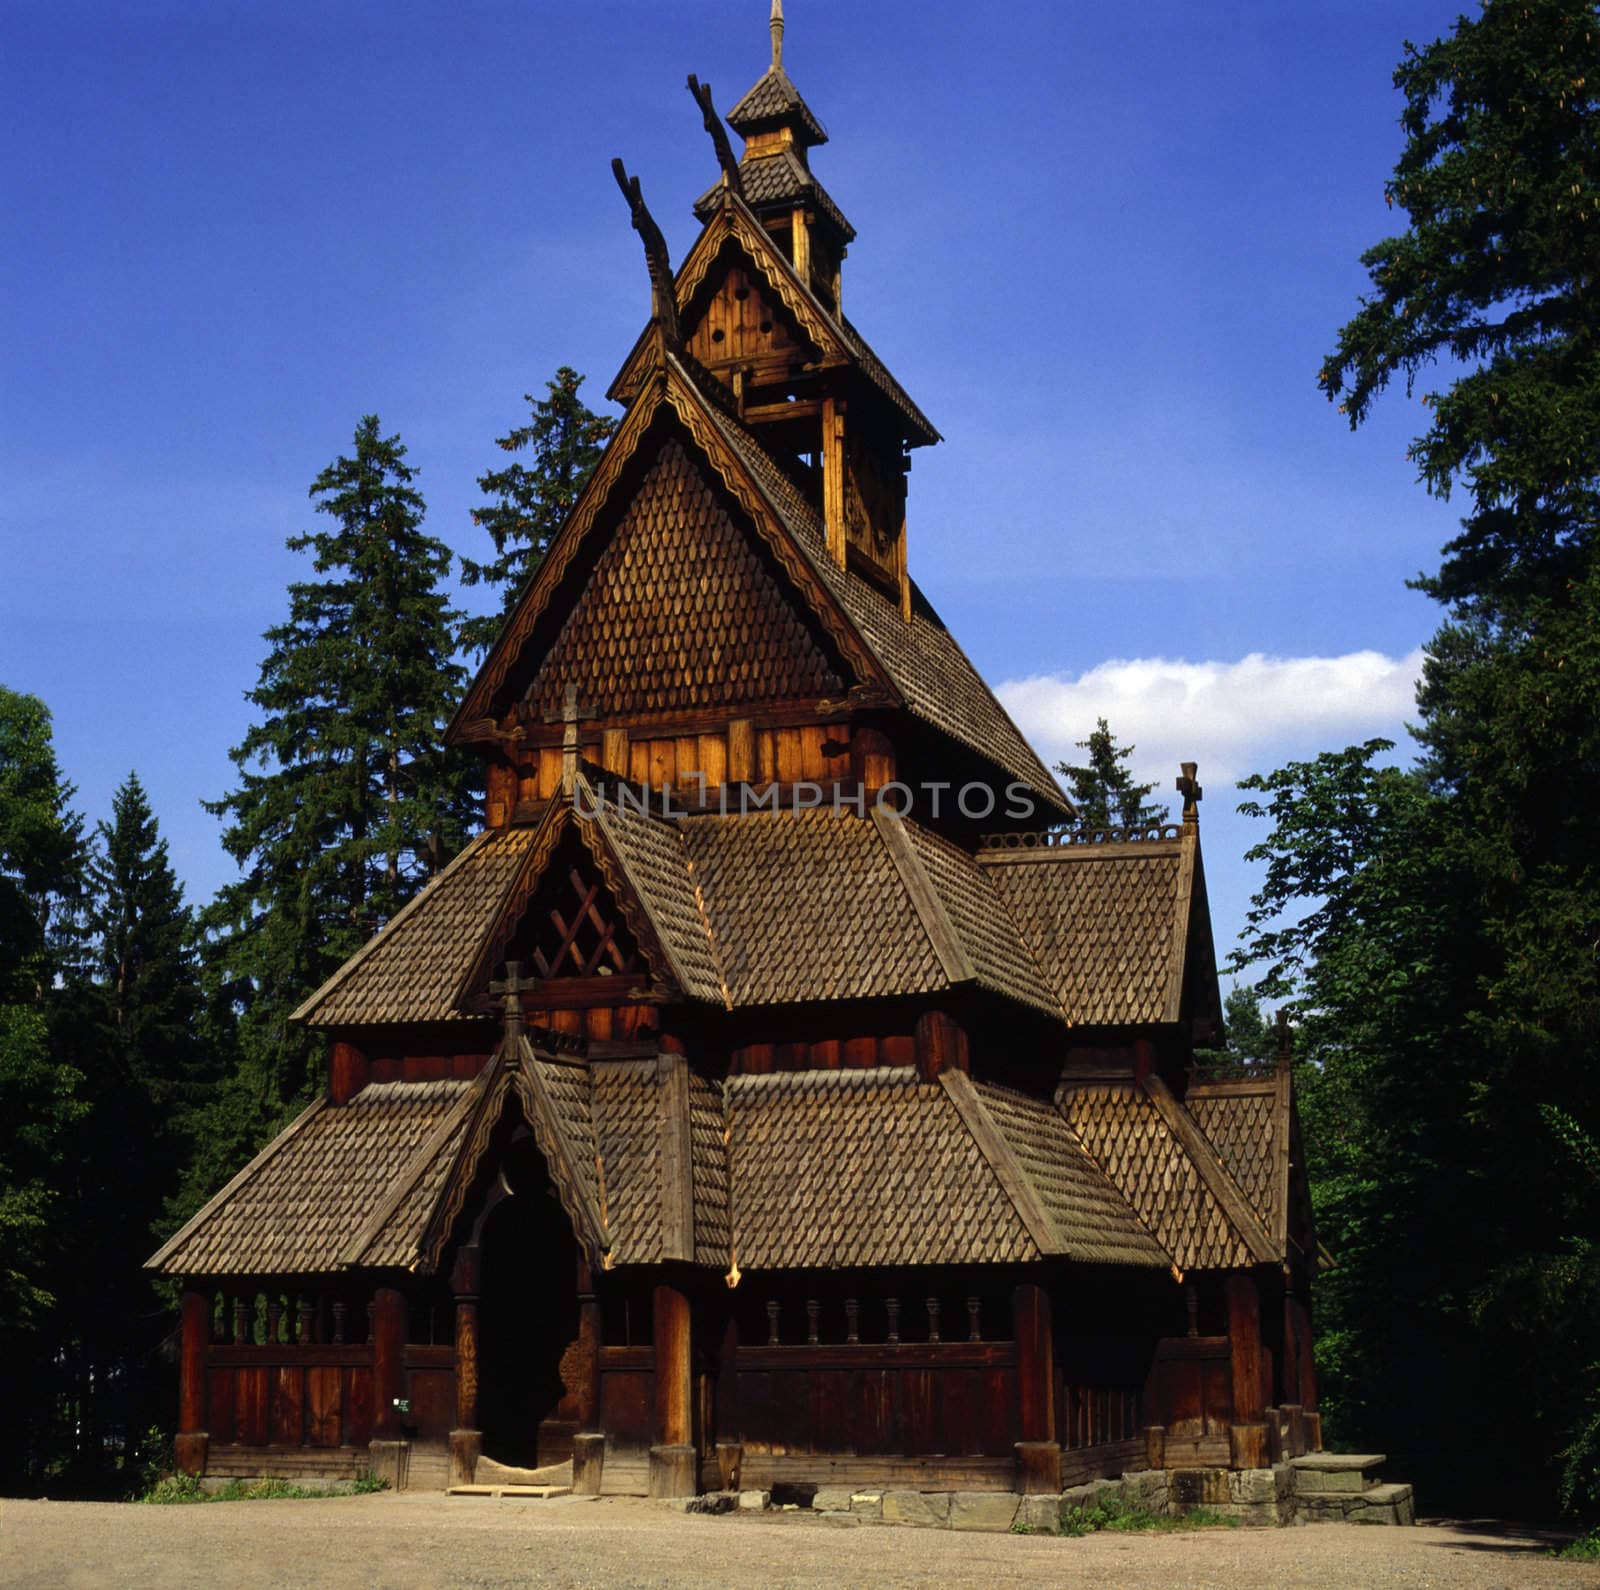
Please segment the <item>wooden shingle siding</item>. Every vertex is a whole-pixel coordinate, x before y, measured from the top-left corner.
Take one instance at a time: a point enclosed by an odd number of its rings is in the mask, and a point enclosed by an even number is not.
[[[737,707],[842,693],[844,682],[773,571],[712,489],[703,465],[690,457],[681,440],[666,438],[533,677],[526,694],[536,718],[560,713],[565,684],[581,678],[585,703],[594,715],[616,718],[709,707]],[[672,782],[670,769],[645,768],[650,783]]]
[[[1181,1270],[1231,1268],[1252,1265],[1255,1256],[1150,1098],[1133,1082],[1064,1083],[1058,1098],[1063,1115],[1091,1157]]]

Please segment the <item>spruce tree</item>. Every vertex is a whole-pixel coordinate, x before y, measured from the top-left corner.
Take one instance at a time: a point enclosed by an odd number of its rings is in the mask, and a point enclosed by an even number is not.
[[[95,978],[106,1041],[128,1079],[148,1098],[167,1130],[177,1129],[185,1112],[201,1102],[206,1084],[215,1079],[216,1069],[199,1042],[201,1002],[193,922],[143,786],[135,771],[114,794],[112,821],[97,824],[97,844],[88,867],[89,898],[87,923],[93,937]]]
[[[1170,818],[1166,805],[1147,801],[1156,786],[1136,783],[1128,766],[1135,747],[1118,745],[1103,716],[1090,736],[1076,745],[1090,754],[1085,765],[1058,764],[1057,769],[1068,781],[1070,796],[1084,828],[1094,830],[1149,827],[1166,823]]]
[[[617,420],[591,412],[578,395],[585,377],[563,365],[547,384],[547,397],[524,396],[530,407],[530,422],[495,440],[497,446],[514,458],[501,469],[485,472],[477,482],[490,501],[472,511],[473,522],[490,534],[496,556],[485,563],[461,558],[462,583],[500,588],[500,612],[463,621],[459,642],[465,651],[480,656],[492,646],[505,619],[575,504],[615,430]],[[515,455],[530,453],[527,465]]]
[[[356,428],[353,451],[317,475],[309,494],[332,525],[289,538],[290,550],[310,554],[314,577],[290,584],[288,619],[265,633],[269,650],[249,699],[262,715],[230,754],[241,774],[239,787],[206,808],[227,821],[222,843],[244,871],[207,909],[207,976],[214,1005],[236,1010],[245,1071],[221,1097],[209,1140],[221,1163],[197,1171],[202,1181],[244,1152],[320,1080],[320,1049],[287,1019],[297,1004],[386,922],[459,847],[475,817],[461,760],[443,747],[443,733],[465,679],[453,661],[456,615],[441,587],[451,563],[448,548],[423,530],[424,503],[398,436],[383,436],[377,416],[369,414]]]
[[[60,1319],[61,1239],[82,1216],[67,1195],[74,1131],[84,1112],[82,1075],[72,1061],[63,1034],[80,991],[80,920],[84,855],[81,819],[71,809],[73,787],[62,778],[53,747],[50,714],[39,699],[0,687],[0,1406],[6,1410],[8,1437],[0,1448],[0,1487],[36,1478],[57,1426],[55,1330]]]

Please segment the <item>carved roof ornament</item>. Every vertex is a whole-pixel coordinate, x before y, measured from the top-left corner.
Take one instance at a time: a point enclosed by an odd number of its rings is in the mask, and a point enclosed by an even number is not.
[[[743,198],[744,184],[738,160],[733,154],[724,125],[714,109],[710,84],[700,84],[696,75],[691,73],[687,80],[689,90],[701,109],[705,127],[713,142],[722,173],[723,186]]]
[[[782,71],[782,54],[785,25],[782,0],[772,0],[769,25],[772,47],[772,70]]]
[[[1175,782],[1175,790],[1184,797],[1182,816],[1183,823],[1190,824],[1198,823],[1198,803],[1203,797],[1203,789],[1196,779],[1197,763],[1184,761],[1181,765],[1181,775]]]
[[[674,275],[665,239],[643,199],[638,176],[629,177],[622,159],[614,158],[612,162],[613,175],[630,209],[632,225],[641,237],[652,286],[652,315],[660,337],[668,348],[675,350],[681,345]]]

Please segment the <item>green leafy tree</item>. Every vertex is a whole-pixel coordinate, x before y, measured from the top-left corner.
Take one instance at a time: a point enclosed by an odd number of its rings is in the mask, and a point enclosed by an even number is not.
[[[1426,489],[1443,497],[1464,486],[1471,505],[1437,572],[1416,582],[1446,607],[1419,690],[1421,764],[1411,772],[1381,765],[1381,745],[1351,748],[1244,783],[1273,832],[1255,854],[1269,865],[1240,958],[1266,966],[1263,989],[1302,1012],[1301,1091],[1321,1227],[1340,1264],[1322,1286],[1319,1357],[1338,1435],[1400,1453],[1436,1494],[1470,1506],[1457,1455],[1489,1427],[1524,1489],[1499,1507],[1600,1506],[1594,1463],[1600,1399],[1593,1321],[1600,1288],[1590,1147],[1600,1133],[1600,833],[1592,817],[1600,747],[1600,581],[1594,536],[1600,496],[1600,370],[1595,349],[1596,172],[1600,21],[1592,4],[1566,0],[1490,0],[1441,40],[1407,50],[1397,74],[1406,142],[1387,192],[1409,225],[1364,256],[1374,286],[1322,370],[1323,385],[1358,427],[1388,384],[1439,366],[1445,379],[1425,399],[1433,423],[1411,448]]]
[[[531,419],[495,442],[513,461],[480,477],[478,484],[490,501],[472,511],[473,521],[490,535],[496,556],[487,563],[461,558],[463,584],[501,588],[501,611],[467,619],[460,628],[460,643],[467,652],[480,656],[492,646],[502,625],[560,527],[566,521],[616,428],[616,418],[592,413],[578,394],[585,377],[563,365],[547,384],[547,395],[540,400],[527,393]],[[525,464],[518,455],[526,453],[531,461]]]
[[[1224,999],[1224,1042],[1220,1048],[1195,1050],[1196,1065],[1203,1071],[1222,1072],[1268,1064],[1276,1059],[1279,1046],[1278,1037],[1262,1011],[1259,996],[1253,988],[1243,983],[1230,988]]]
[[[1128,763],[1136,747],[1118,745],[1103,716],[1089,737],[1076,745],[1089,753],[1085,765],[1058,764],[1057,770],[1068,780],[1069,792],[1083,828],[1094,829],[1149,827],[1166,823],[1170,818],[1167,806],[1147,800],[1156,786],[1135,782]]]
[[[265,633],[269,650],[249,699],[261,714],[231,755],[240,772],[239,787],[206,807],[227,821],[222,843],[243,870],[206,910],[208,987],[215,1021],[237,1020],[242,1069],[215,1100],[204,1134],[213,1160],[193,1166],[185,1201],[192,1200],[287,1116],[320,1080],[321,1050],[288,1019],[297,1004],[393,915],[459,847],[472,820],[471,785],[457,756],[443,747],[443,731],[463,687],[463,671],[452,662],[457,616],[442,589],[451,554],[423,529],[424,504],[398,436],[383,436],[377,416],[366,416],[355,429],[354,450],[317,475],[309,493],[331,526],[289,538],[290,550],[310,554],[315,577],[290,584],[288,619]]]

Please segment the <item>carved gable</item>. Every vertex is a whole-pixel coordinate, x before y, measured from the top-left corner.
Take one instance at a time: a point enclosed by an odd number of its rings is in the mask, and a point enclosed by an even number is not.
[[[768,557],[735,519],[699,464],[674,436],[662,444],[550,647],[527,693],[535,714],[559,715],[564,685],[580,680],[586,702],[596,716],[630,716],[838,695],[845,687],[836,666]]]
[[[729,260],[727,251],[695,298],[684,321],[686,350],[705,367],[719,371],[728,364],[750,365],[758,382],[817,357],[817,350],[808,343],[787,310],[771,295],[759,273],[739,254]]]
[[[618,905],[575,831],[569,829],[557,846],[526,907],[506,940],[503,960],[519,962],[541,980],[566,978],[631,977],[646,970],[644,959]]]

